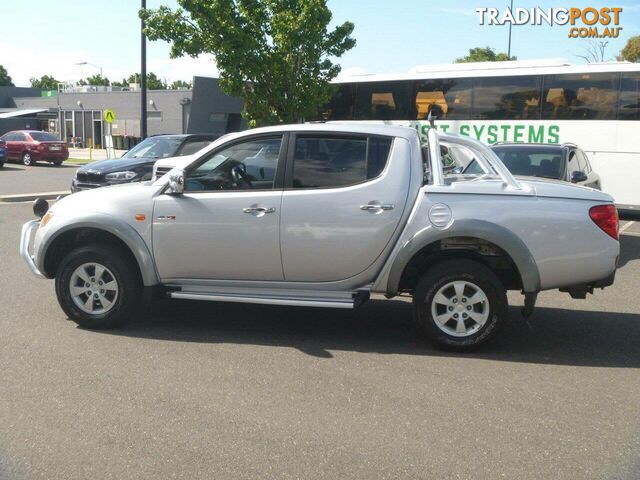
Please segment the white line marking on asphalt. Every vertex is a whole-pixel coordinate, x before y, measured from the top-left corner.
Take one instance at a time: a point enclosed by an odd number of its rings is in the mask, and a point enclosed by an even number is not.
[[[634,221],[628,221],[627,223],[620,228],[619,232],[621,233],[628,229],[630,226],[634,224]]]

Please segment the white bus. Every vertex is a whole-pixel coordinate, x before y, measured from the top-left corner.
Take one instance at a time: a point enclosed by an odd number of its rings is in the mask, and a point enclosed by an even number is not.
[[[557,60],[545,61],[521,61],[417,67],[406,74],[390,75],[363,75],[339,78],[335,81],[337,89],[324,114],[324,120],[374,121],[413,126],[425,137],[429,124],[427,117],[432,108],[440,114],[435,127],[446,132],[470,136],[490,144],[501,142],[575,143],[586,152],[595,171],[601,175],[603,189],[613,195],[618,205],[640,207],[640,64],[612,63],[573,65]]]

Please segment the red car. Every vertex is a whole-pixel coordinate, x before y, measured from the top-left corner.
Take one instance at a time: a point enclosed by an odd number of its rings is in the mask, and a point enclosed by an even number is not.
[[[27,166],[33,165],[36,161],[47,161],[52,163],[57,166],[62,164],[64,160],[68,159],[69,153],[66,144],[55,136],[49,133],[41,131],[32,131],[23,130],[19,131],[12,131],[3,135],[0,139],[6,142],[8,160],[17,160]]]

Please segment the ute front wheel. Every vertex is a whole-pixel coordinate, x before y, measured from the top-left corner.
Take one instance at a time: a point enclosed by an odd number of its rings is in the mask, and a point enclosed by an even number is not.
[[[507,301],[505,288],[495,273],[481,263],[466,259],[445,261],[435,266],[423,275],[415,289],[413,298],[416,326],[427,338],[438,346],[458,350],[469,350],[485,342],[494,336],[507,317]]]
[[[134,314],[137,306],[141,287],[137,272],[126,260],[126,255],[118,249],[109,246],[97,245],[88,245],[74,250],[65,257],[58,268],[56,276],[56,293],[60,305],[68,317],[82,327],[92,329],[107,329],[122,325]]]

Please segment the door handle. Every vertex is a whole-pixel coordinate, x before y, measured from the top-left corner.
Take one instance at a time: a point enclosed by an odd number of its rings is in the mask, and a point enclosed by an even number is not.
[[[365,205],[361,205],[360,208],[361,210],[366,211],[378,212],[391,210],[395,209],[393,204],[384,204],[370,203]]]
[[[275,212],[275,208],[269,207],[248,207],[243,209],[243,212],[249,214],[262,214],[273,213]]]

